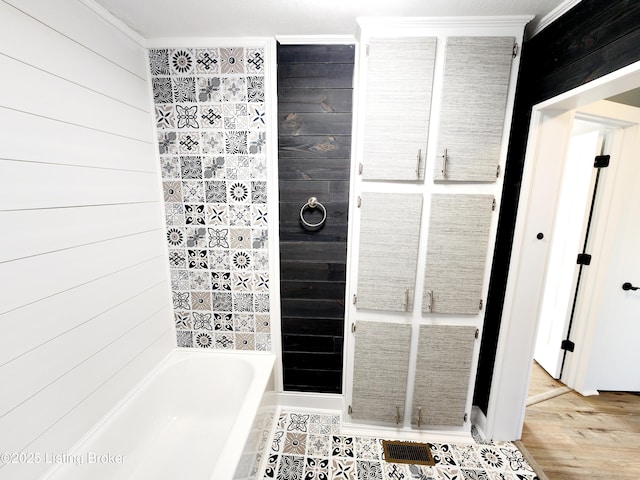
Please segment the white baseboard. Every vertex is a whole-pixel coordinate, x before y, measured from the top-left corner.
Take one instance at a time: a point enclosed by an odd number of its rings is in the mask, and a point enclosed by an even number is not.
[[[344,408],[344,396],[335,394],[308,393],[300,392],[280,392],[275,394],[277,403],[282,409],[286,410],[287,408],[309,410],[317,410],[337,412],[342,412]]]
[[[477,406],[473,406],[471,414],[471,422],[476,428],[480,436],[484,439],[491,440],[487,438],[486,431],[487,420],[486,416],[482,410]]]

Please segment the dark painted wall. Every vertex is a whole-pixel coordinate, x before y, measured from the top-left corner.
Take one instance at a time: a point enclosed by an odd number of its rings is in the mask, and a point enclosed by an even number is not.
[[[278,45],[278,107],[279,149],[280,245],[282,336],[285,390],[341,393],[345,289],[352,116],[352,91],[354,60],[354,45]],[[299,215],[301,208],[314,195],[327,209],[327,218],[324,227],[315,233],[302,229]],[[318,219],[311,210],[305,216],[308,222],[315,223]]]
[[[534,105],[640,60],[640,3],[636,0],[583,0],[580,3],[529,41],[523,46],[512,128],[509,143],[495,254],[494,256],[476,384],[474,403],[486,413],[488,404],[508,271],[531,112]]]

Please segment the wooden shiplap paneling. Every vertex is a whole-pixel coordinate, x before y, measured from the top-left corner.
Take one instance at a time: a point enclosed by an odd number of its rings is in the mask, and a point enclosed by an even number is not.
[[[278,47],[279,176],[280,213],[279,218],[282,332],[284,384],[286,390],[340,393],[342,384],[342,361],[346,251],[350,170],[352,99],[352,82],[354,63],[354,45],[286,45]],[[313,195],[327,208],[327,219],[322,229],[311,233],[302,228],[299,215],[301,208]]]
[[[175,345],[162,212],[162,196],[154,147],[152,111],[145,48],[83,3],[75,0],[36,1],[10,0],[0,4],[0,67],[3,73],[0,83],[0,168],[1,172],[0,221],[4,235],[0,260],[0,376],[7,392],[0,405],[0,450],[11,452],[69,452],[72,445],[97,422]],[[50,465],[44,463],[28,465],[0,464],[0,479],[17,480],[39,478]]]

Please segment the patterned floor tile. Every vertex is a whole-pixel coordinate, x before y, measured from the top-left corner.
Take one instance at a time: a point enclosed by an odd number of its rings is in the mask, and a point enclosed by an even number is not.
[[[357,472],[357,476],[358,480],[382,480],[382,466],[379,461],[357,460],[356,462]]]
[[[286,455],[282,455],[279,463],[276,480],[301,480],[304,468],[304,457],[300,456]]]
[[[275,426],[273,436],[266,441],[271,446],[264,473],[260,472],[256,478],[282,480],[504,480],[537,480],[536,476],[518,449],[510,442],[488,442],[480,440],[470,444],[429,443],[436,464],[432,466],[398,464],[384,461],[381,439],[373,437],[342,435],[340,431],[340,417],[333,415],[325,415],[300,411],[283,412],[274,419]]]
[[[330,470],[332,480],[356,480],[356,466],[354,458],[331,458],[331,472]]]
[[[305,461],[304,480],[329,480],[329,458],[320,458],[306,457]]]

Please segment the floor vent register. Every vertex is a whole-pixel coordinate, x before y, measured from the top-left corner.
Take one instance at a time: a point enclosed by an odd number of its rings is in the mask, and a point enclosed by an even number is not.
[[[428,444],[411,442],[391,441],[383,440],[382,443],[384,451],[385,462],[433,466],[435,462]]]

